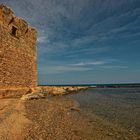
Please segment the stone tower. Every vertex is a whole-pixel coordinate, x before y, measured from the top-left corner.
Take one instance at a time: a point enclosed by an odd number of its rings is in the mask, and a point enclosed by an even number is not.
[[[37,86],[37,74],[36,53],[36,49],[37,31],[33,28],[28,26],[27,22],[20,18],[15,16],[12,10],[4,5],[0,5],[0,88],[15,87],[32,87]]]

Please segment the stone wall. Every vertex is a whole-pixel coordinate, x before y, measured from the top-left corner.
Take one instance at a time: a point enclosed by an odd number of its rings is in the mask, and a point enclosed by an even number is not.
[[[31,87],[37,86],[37,76],[36,55],[36,47],[37,33],[35,29],[28,26],[27,22],[20,18],[16,17],[11,9],[3,5],[0,5],[0,88],[17,87],[22,87],[26,86]]]

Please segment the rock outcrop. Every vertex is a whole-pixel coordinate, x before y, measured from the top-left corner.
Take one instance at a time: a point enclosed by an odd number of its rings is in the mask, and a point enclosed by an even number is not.
[[[40,99],[45,98],[44,94],[40,93],[31,93],[29,94],[23,95],[21,98],[21,100],[27,100]]]
[[[76,93],[81,90],[85,90],[89,87],[85,87],[71,86],[63,86],[65,87],[61,86],[42,86],[41,88],[41,86],[39,87],[43,90],[40,91],[45,92],[46,92],[53,95],[66,95],[67,94]]]

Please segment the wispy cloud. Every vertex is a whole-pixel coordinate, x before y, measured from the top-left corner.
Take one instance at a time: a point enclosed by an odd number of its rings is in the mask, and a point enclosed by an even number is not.
[[[98,65],[103,65],[109,63],[105,61],[93,61],[91,62],[79,62],[81,63],[71,64],[74,66],[82,66],[95,65],[95,66]]]
[[[46,34],[45,30],[38,30],[38,32],[37,43],[43,44],[51,42],[50,41],[48,35],[49,34]]]
[[[102,66],[102,68],[107,69],[127,69],[129,67],[127,66],[114,65],[105,65],[107,66]]]
[[[41,74],[45,74],[47,70],[47,73],[54,74],[62,73],[77,72],[85,72],[91,70],[92,70],[92,68],[80,67],[74,67],[73,65],[73,67],[69,65],[64,65],[66,66],[50,66],[46,67],[44,66],[41,68],[39,70]]]
[[[48,40],[46,36],[40,36],[37,38],[37,42],[40,43],[44,43],[48,42]]]
[[[129,66],[114,65],[109,64],[107,65],[103,65],[100,63],[95,63],[93,64],[98,65],[100,66],[95,68],[93,67],[84,67],[91,64],[84,64],[80,63],[82,64],[78,63],[80,64],[70,65],[72,64],[67,65],[55,66],[43,66],[39,68],[39,73],[40,71],[41,75],[45,75],[47,70],[48,75],[49,74],[57,74],[62,73],[60,74],[64,73],[79,72],[86,72],[91,71],[95,72],[99,70],[103,70],[108,69],[116,70],[127,69],[128,67]]]

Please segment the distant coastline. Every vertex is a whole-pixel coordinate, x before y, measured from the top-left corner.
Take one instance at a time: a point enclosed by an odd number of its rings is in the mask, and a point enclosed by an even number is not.
[[[136,87],[140,87],[140,83],[119,83],[115,84],[74,84],[76,85],[72,84],[66,84],[52,85],[38,85],[41,86],[51,86],[55,87],[53,86],[58,87],[88,87],[91,88],[89,87],[93,88],[91,87],[96,88],[126,88],[124,87],[128,88],[131,87],[129,88]]]

